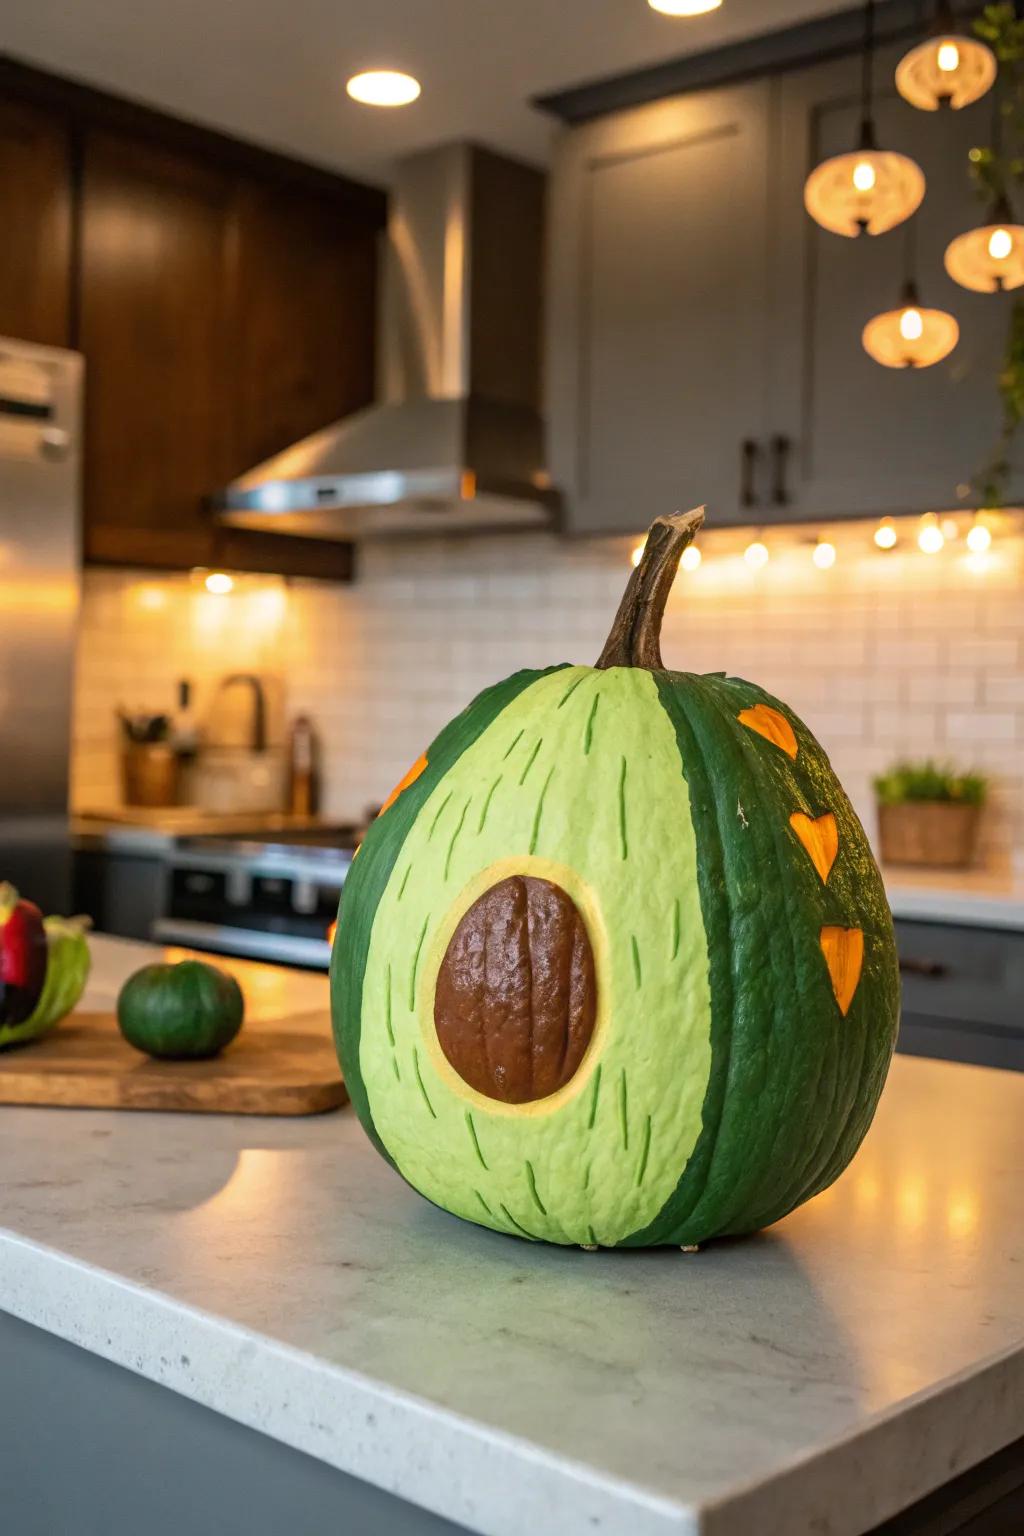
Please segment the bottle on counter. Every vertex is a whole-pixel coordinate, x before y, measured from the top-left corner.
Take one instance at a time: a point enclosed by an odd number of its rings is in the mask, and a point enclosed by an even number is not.
[[[315,728],[307,715],[298,715],[292,723],[289,740],[289,792],[288,811],[295,816],[314,816],[319,812],[320,794],[320,744]]]
[[[177,767],[178,781],[177,800],[184,804],[191,804],[194,797],[194,772],[201,745],[201,731],[193,703],[192,685],[189,679],[180,679],[176,686],[177,703],[169,718],[167,741]]]
[[[177,684],[177,706],[171,717],[169,735],[171,746],[181,760],[188,762],[194,759],[199,749],[200,741],[200,731],[197,717],[192,702],[192,685],[189,679],[181,679]]]

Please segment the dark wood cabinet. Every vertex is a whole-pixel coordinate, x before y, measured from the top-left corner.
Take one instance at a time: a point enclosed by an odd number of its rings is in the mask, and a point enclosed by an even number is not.
[[[67,346],[70,333],[72,218],[71,138],[65,125],[52,115],[29,104],[0,96],[0,334],[44,345]]]
[[[232,180],[177,154],[102,132],[89,135],[84,146],[82,183],[79,344],[87,360],[85,479],[85,558],[137,557],[175,566],[209,563],[211,530],[203,498],[231,476],[234,362],[229,344],[231,337],[228,228],[233,194]]]
[[[87,562],[178,569],[209,565],[343,580],[352,573],[352,552],[348,545],[219,527],[206,500],[235,475],[372,400],[374,381],[376,239],[385,215],[385,197],[376,190],[0,59],[0,197],[5,235],[0,243],[0,333],[80,350],[86,358],[83,545]]]
[[[353,227],[351,219],[306,194],[251,181],[240,188],[236,212],[236,252],[234,370],[237,377],[234,472],[243,471],[313,431],[369,403],[372,397],[375,334],[376,230],[365,225]]]

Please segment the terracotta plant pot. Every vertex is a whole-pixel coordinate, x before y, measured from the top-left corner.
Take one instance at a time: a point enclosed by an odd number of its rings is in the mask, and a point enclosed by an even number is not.
[[[977,840],[981,808],[977,806],[934,801],[878,806],[878,817],[882,863],[963,869],[973,861]]]

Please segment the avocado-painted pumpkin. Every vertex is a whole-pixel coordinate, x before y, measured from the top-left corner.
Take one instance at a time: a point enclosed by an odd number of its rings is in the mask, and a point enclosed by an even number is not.
[[[872,1118],[891,1059],[898,1017],[898,971],[891,916],[867,839],[819,744],[786,706],[745,680],[666,671],[659,650],[660,623],[681,553],[703,519],[700,513],[655,522],[598,665],[521,672],[483,693],[439,735],[369,831],[345,885],[332,961],[332,1000],[337,1043],[351,1099],[370,1137],[408,1182],[437,1205],[473,1222],[522,1237],[586,1246],[690,1245],[767,1226],[830,1184],[850,1161]]]
[[[244,1009],[243,997],[237,981],[225,971],[201,961],[187,960],[174,964],[151,964],[134,973],[122,987],[117,1004],[118,1025],[125,1039],[137,1049],[153,1057],[169,1059],[202,1059],[214,1056],[234,1039],[242,1026]]]

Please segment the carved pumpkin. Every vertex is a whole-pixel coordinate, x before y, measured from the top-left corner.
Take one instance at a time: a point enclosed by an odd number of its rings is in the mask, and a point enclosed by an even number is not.
[[[898,971],[891,916],[866,837],[820,746],[789,709],[745,680],[665,671],[658,648],[661,619],[681,553],[703,519],[699,512],[655,522],[598,665],[521,672],[483,693],[443,731],[371,828],[345,885],[331,972],[336,1039],[352,1102],[371,1138],[409,1183],[434,1203],[470,1221],[525,1238],[592,1246],[691,1245],[769,1225],[830,1184],[850,1161],[871,1121],[891,1059],[898,1017]]]

